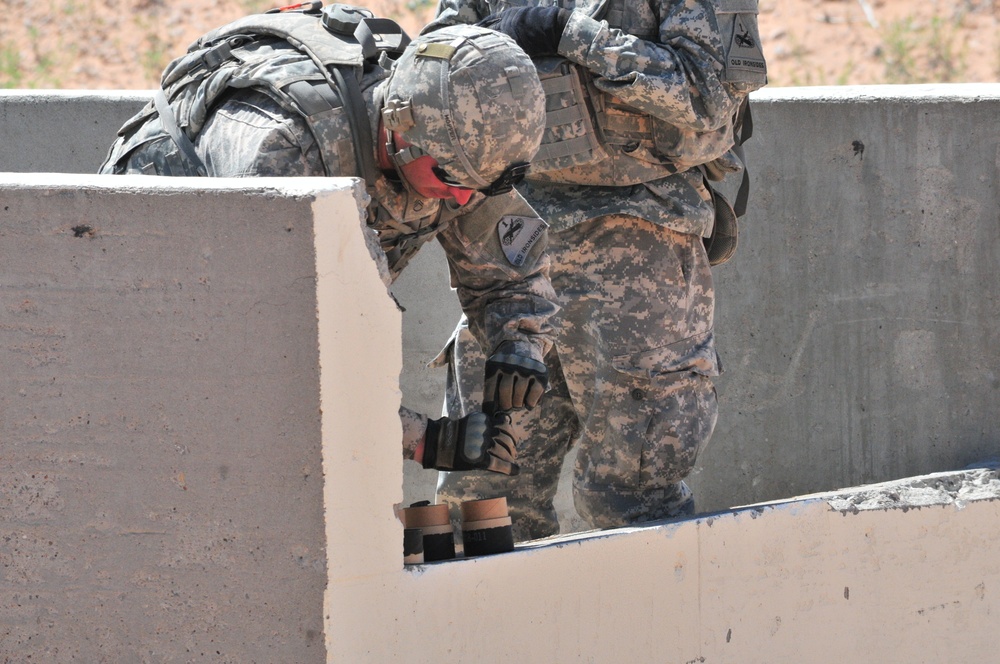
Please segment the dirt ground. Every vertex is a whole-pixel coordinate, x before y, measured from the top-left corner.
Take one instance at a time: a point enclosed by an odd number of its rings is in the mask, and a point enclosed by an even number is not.
[[[994,82],[1000,80],[1000,0],[760,0],[760,31],[768,61],[770,86],[948,82]],[[156,86],[163,67],[205,31],[244,15],[274,6],[265,0],[60,0],[44,4],[31,0],[0,0],[5,11],[0,16],[0,88],[147,89]],[[394,17],[413,35],[433,13],[432,0],[358,0],[379,14]]]

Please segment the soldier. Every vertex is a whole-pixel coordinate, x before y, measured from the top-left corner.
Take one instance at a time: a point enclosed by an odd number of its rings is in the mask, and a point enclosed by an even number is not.
[[[456,26],[409,42],[396,25],[359,8],[334,5],[321,10],[316,2],[304,12],[281,10],[247,17],[209,33],[168,66],[152,102],[123,126],[100,172],[113,174],[202,175],[221,177],[286,176],[363,176],[370,196],[367,221],[388,260],[387,282],[393,281],[422,244],[436,237],[447,253],[452,281],[474,334],[484,347],[499,350],[491,371],[508,386],[501,396],[506,408],[536,404],[542,389],[521,390],[531,379],[551,346],[554,293],[548,280],[545,225],[513,188],[539,144],[544,124],[544,94],[530,59],[506,36],[478,26]],[[473,413],[463,418],[431,420],[404,408],[400,412],[404,427],[403,454],[428,468],[485,469],[506,475],[517,472],[515,444],[506,415]],[[524,230],[508,242],[501,240],[515,221]],[[374,46],[393,43],[384,33],[395,33],[395,48]]]
[[[756,25],[756,3],[725,0],[555,0],[439,0],[438,15],[423,33],[448,25],[479,22],[512,36],[534,60],[547,95],[547,129],[528,176],[518,189],[550,225],[549,242],[553,282],[559,302],[556,345],[546,358],[551,389],[536,410],[516,416],[522,473],[509,483],[479,474],[440,473],[437,497],[451,503],[506,494],[518,540],[540,538],[560,531],[553,503],[563,460],[573,445],[579,448],[573,476],[574,504],[579,515],[593,528],[606,528],[694,513],[693,495],[684,481],[712,434],[718,414],[713,378],[721,373],[713,329],[714,287],[705,242],[717,220],[735,223],[732,209],[708,184],[743,168],[734,148],[742,101],[767,81]],[[476,408],[484,356],[463,321],[439,361],[450,365],[447,410],[452,417]]]

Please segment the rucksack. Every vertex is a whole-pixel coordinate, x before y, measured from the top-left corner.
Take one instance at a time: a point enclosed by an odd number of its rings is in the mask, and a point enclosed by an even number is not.
[[[152,102],[119,131],[120,140],[158,114],[164,132],[168,134],[189,163],[193,175],[207,175],[207,170],[195,150],[193,142],[216,104],[230,88],[254,87],[264,89],[284,106],[300,114],[316,138],[328,174],[333,174],[328,156],[323,154],[323,146],[333,144],[324,138],[324,119],[328,112],[343,105],[351,130],[356,170],[370,188],[376,180],[377,171],[372,150],[373,140],[360,84],[362,76],[373,68],[388,66],[382,58],[399,56],[411,39],[392,19],[377,18],[367,9],[341,4],[324,7],[316,1],[247,16],[209,32],[189,47],[188,52],[167,65]],[[233,51],[254,41],[268,38],[282,40],[307,57],[311,65],[298,72],[262,67],[249,79],[234,79]]]

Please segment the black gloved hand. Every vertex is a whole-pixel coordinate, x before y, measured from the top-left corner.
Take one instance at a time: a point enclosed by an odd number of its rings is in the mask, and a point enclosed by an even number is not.
[[[483,404],[483,410],[488,413],[492,413],[520,408],[534,408],[548,387],[547,369],[544,363],[513,353],[510,342],[505,342],[488,358],[485,368]]]
[[[491,15],[480,21],[477,25],[489,28],[503,33],[509,36],[531,57],[557,55],[558,45],[567,22],[571,14],[570,10],[554,7],[511,7],[498,14]]]
[[[519,474],[519,467],[516,463],[516,441],[509,414],[503,413],[493,416],[480,412],[475,412],[457,421],[446,418],[428,421],[422,464],[425,469],[452,470],[486,470],[513,476]]]

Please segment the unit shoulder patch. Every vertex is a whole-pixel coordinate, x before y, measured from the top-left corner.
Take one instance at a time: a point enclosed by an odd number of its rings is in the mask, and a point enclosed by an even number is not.
[[[766,74],[766,64],[756,23],[756,16],[752,14],[735,14],[734,28],[727,59],[727,71],[739,70]]]
[[[508,261],[517,268],[523,265],[531,249],[544,234],[547,224],[541,219],[537,217],[507,215],[502,217],[497,225],[498,237],[503,251]]]

